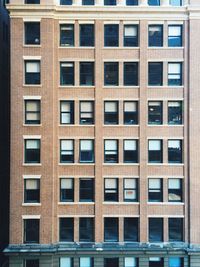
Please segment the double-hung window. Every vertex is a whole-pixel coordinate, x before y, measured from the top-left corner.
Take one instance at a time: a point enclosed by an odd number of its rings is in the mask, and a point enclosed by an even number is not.
[[[162,150],[162,140],[149,140],[148,149],[149,149],[148,156],[148,162],[151,163],[162,163],[163,159]]]
[[[118,118],[119,117],[118,110],[118,101],[105,101],[104,104],[104,124],[117,124],[119,123]]]
[[[107,163],[118,163],[118,140],[105,140],[104,143],[104,162]]]
[[[139,223],[138,218],[124,218],[124,241],[127,242],[138,242],[139,230],[138,232],[139,228]]]
[[[149,47],[162,47],[163,45],[163,25],[149,25]]]
[[[168,222],[169,242],[179,242],[183,241],[183,219],[181,218],[169,218]]]
[[[80,104],[80,124],[94,124],[94,101],[81,101]]]
[[[25,219],[23,220],[24,226],[24,243],[39,243],[40,229],[40,220],[38,219]]]
[[[65,46],[67,47],[74,46],[74,25],[72,24],[60,24],[60,46]]]
[[[74,84],[74,63],[72,62],[61,62],[60,65],[60,85],[67,86],[71,85],[72,87]]]
[[[130,125],[134,124],[138,124],[138,103],[135,101],[125,101],[124,104],[124,124]]]
[[[160,101],[149,101],[148,104],[148,123],[151,124],[162,124],[162,102]]]
[[[25,142],[25,163],[40,163],[40,145],[41,147],[40,142],[41,144],[40,139],[26,139]]]
[[[117,62],[105,62],[104,65],[104,85],[107,86],[118,86],[119,82],[119,63]]]
[[[163,240],[163,218],[149,218],[149,242],[162,242]]]
[[[94,25],[92,24],[82,24],[78,27],[80,27],[80,46],[83,47],[93,47],[94,45],[94,39],[95,35],[94,30]]]
[[[94,218],[79,218],[79,241],[82,242],[93,242],[94,240]]]
[[[74,124],[74,101],[60,101],[60,123],[63,124]]]
[[[124,47],[137,47],[138,45],[138,26],[136,25],[124,25]]]
[[[25,124],[40,124],[40,111],[41,107],[40,100],[25,100]]]
[[[177,125],[179,125],[183,123],[183,108],[182,101],[169,101],[168,104],[168,124]]]
[[[93,86],[94,84],[94,62],[80,62],[80,85],[83,86]]]
[[[182,179],[174,178],[169,178],[168,181],[168,201],[171,202],[181,202],[182,200]]]
[[[60,181],[60,202],[73,202],[74,200],[74,179],[72,178],[61,178]]]
[[[124,163],[138,163],[138,144],[137,140],[124,140]]]
[[[182,63],[168,63],[168,85],[171,86],[181,86],[182,84]]]
[[[73,163],[74,161],[74,140],[60,140],[60,163]]]
[[[138,200],[138,183],[137,179],[133,178],[124,178],[124,201],[127,202],[137,202]]]
[[[149,62],[148,67],[148,85],[151,86],[162,86],[163,84],[163,63],[161,62]]]
[[[83,163],[93,163],[94,161],[94,140],[80,140],[80,154],[79,152],[80,158],[80,162]]]
[[[124,85],[127,86],[137,86],[138,84],[138,63],[136,62],[125,62],[124,65]]]
[[[79,186],[80,190],[80,201],[83,202],[93,202],[94,200],[94,179],[86,178],[82,178],[81,177]]]
[[[108,25],[104,25],[104,46],[107,47],[115,47],[119,46],[119,25],[110,24]]]
[[[104,218],[104,241],[107,242],[118,242],[119,230],[119,222],[118,218]]]
[[[40,179],[36,179],[32,178],[34,179],[25,179],[24,182],[24,203],[39,203],[40,201]]]
[[[171,47],[181,47],[182,45],[182,25],[169,25],[168,28],[168,46]]]
[[[24,26],[25,28],[25,44],[28,45],[40,45],[40,22],[25,22]]]
[[[182,149],[182,140],[168,140],[168,162],[171,163],[181,163],[183,162],[182,155],[183,154]]]
[[[105,178],[104,183],[104,188],[105,186],[104,193],[104,201],[116,201],[117,203],[118,199],[118,179],[116,178]]]
[[[60,218],[59,241],[62,242],[73,242],[74,240],[74,218]]]
[[[40,61],[38,60],[26,60],[25,63],[25,84],[28,85],[37,85],[41,83],[40,72]]]
[[[149,189],[148,196],[149,194],[148,201],[151,202],[162,202],[163,200],[163,190],[162,179],[157,179],[153,178],[155,179],[149,179]]]

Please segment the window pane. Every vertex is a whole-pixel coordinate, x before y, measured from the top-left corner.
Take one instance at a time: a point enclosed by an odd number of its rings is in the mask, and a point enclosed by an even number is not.
[[[95,0],[82,0],[82,5],[94,5],[95,4]]]
[[[92,140],[80,140],[80,162],[94,162],[94,141]]]
[[[25,84],[40,84],[40,61],[25,61]]]
[[[104,0],[104,5],[116,5],[116,0]]]
[[[74,63],[72,62],[66,62],[64,63],[65,62],[61,63],[60,68],[60,84],[63,85],[74,85]]]
[[[161,25],[149,25],[149,46],[152,47],[162,47],[163,45],[163,26]]]
[[[126,5],[131,6],[139,5],[138,4],[138,0],[126,0]]]
[[[153,6],[160,6],[160,0],[148,0],[148,5]]]
[[[149,242],[162,242],[163,240],[163,219],[161,218],[149,218]]]
[[[84,242],[93,242],[94,240],[94,219],[92,218],[80,218],[79,221],[79,241]]]
[[[94,46],[94,25],[92,24],[82,24],[78,27],[80,27],[80,46]]]
[[[104,121],[105,124],[118,124],[118,101],[114,101],[112,102],[104,102],[105,104]]]
[[[25,44],[30,45],[39,45],[40,43],[40,22],[25,22],[24,27],[25,25]]]
[[[80,85],[89,86],[95,85],[94,84],[94,63],[92,62],[81,62],[80,65]]]
[[[23,262],[25,263],[24,267],[39,267],[39,259],[27,259]]]
[[[148,123],[151,124],[162,124],[162,102],[158,101],[149,101],[148,104]]]
[[[137,259],[132,257],[125,257],[124,261],[125,265],[125,267],[137,267]]]
[[[119,267],[119,258],[104,258],[104,267]]]
[[[94,122],[94,103],[93,101],[89,101],[85,102],[87,101],[82,102],[84,101],[80,102],[80,124],[93,124]]]
[[[25,163],[40,163],[40,140],[25,140]]]
[[[107,242],[118,242],[118,218],[104,218],[104,241]]]
[[[92,179],[80,179],[80,201],[87,202],[93,202],[94,200],[94,180]]]
[[[109,25],[104,25],[104,46],[106,47],[110,46],[111,48],[112,46],[115,47],[119,45],[119,25],[115,25],[111,24]]]
[[[124,102],[124,124],[137,124],[138,122],[138,106],[137,102]]]
[[[168,63],[168,85],[171,86],[178,86],[182,85],[182,64],[180,63]]]
[[[137,47],[138,45],[138,26],[136,25],[124,25],[124,46],[127,47]]]
[[[162,140],[149,140],[149,162],[152,163],[162,163]]]
[[[61,25],[60,26],[60,45],[63,46],[74,46],[74,25],[72,24],[63,24]]]
[[[149,179],[149,200],[147,201],[152,202],[162,202],[163,200],[162,182],[162,180],[161,179],[157,179],[153,178],[155,179]]]
[[[115,62],[111,62],[109,63],[104,63],[104,84],[105,86],[109,86],[113,85],[114,86],[118,86],[118,80],[119,64]]]
[[[25,219],[24,222],[24,243],[39,243],[39,221],[40,223],[39,219]]]
[[[168,28],[168,46],[171,47],[178,47],[182,46],[182,26],[180,25],[169,25]]]
[[[149,267],[164,267],[164,259],[159,257],[153,257],[149,258]]]
[[[169,267],[180,267],[184,266],[183,263],[183,259],[185,258],[174,257],[170,257],[169,260]]]
[[[58,241],[63,242],[73,242],[74,240],[74,219],[72,218],[60,218],[60,240]]]
[[[175,6],[182,6],[182,0],[170,0],[170,5]]]
[[[72,258],[68,257],[63,257],[61,258],[60,259],[60,266],[58,267],[72,267]]]
[[[124,218],[124,241],[127,242],[137,242],[138,240],[138,218]]]
[[[169,242],[178,242],[183,241],[183,219],[181,218],[169,218]]]
[[[169,102],[168,103],[168,123],[171,124],[182,124],[183,120],[182,119],[183,114],[182,107],[182,103],[181,101],[177,101],[171,102],[173,101]]]
[[[150,62],[148,66],[149,73],[148,84],[151,86],[162,86],[163,82],[162,79],[163,81],[163,64],[159,62],[155,63],[157,62]]]
[[[60,0],[60,5],[72,5],[72,1],[74,0]]]
[[[180,140],[168,140],[168,162],[171,163],[182,163],[182,141]]]
[[[124,85],[127,86],[137,86],[138,84],[138,63],[132,62],[126,63],[128,62],[124,63]]]

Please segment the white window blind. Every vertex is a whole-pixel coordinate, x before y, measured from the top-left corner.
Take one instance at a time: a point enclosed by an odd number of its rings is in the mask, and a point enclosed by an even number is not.
[[[125,26],[124,29],[124,35],[127,37],[133,37],[137,36],[137,26]]]
[[[137,144],[136,140],[125,140],[124,143],[124,150],[127,151],[127,150],[130,151],[138,149],[137,148]]]
[[[168,29],[168,35],[171,36],[180,36],[181,34],[181,26],[169,26]]]
[[[157,262],[161,261],[161,258],[159,257],[151,257],[150,256],[149,261],[153,261]]]
[[[65,67],[70,68],[74,66],[74,64],[72,63],[61,63],[61,67],[64,67],[67,68]]]
[[[71,267],[71,259],[68,257],[64,257],[60,258],[60,267]]]
[[[26,72],[29,73],[39,73],[40,71],[40,62],[26,62]]]
[[[61,102],[61,108],[62,112],[70,112],[70,103],[68,102]]]
[[[105,143],[105,150],[116,150],[117,148],[117,141],[115,140],[106,140]]]
[[[149,179],[149,188],[152,189],[156,189],[161,188],[161,180],[159,179]]]
[[[61,30],[64,31],[72,31],[73,29],[73,25],[61,25]]]
[[[30,100],[26,102],[26,105],[27,111],[38,111],[39,110],[39,106],[38,102],[33,100],[34,101],[30,101]]]
[[[61,189],[72,189],[73,187],[73,180],[71,179],[66,179],[68,178],[64,179],[61,179]]]
[[[112,188],[110,189],[117,188],[117,179],[113,178],[106,178],[105,181],[105,188],[107,189]]]
[[[29,149],[38,149],[40,145],[39,140],[27,140],[26,143],[26,148]]]
[[[171,74],[179,74],[181,70],[181,64],[179,63],[169,63],[168,66],[168,73]]]
[[[93,140],[81,140],[81,149],[82,151],[86,150],[86,151],[94,149],[93,148]]]
[[[169,179],[168,182],[169,189],[180,189],[181,185],[181,180],[176,178],[172,178],[174,179]]]
[[[149,151],[157,151],[161,150],[161,141],[159,140],[149,140]]]
[[[175,257],[170,257],[169,260],[169,267],[181,267],[182,266],[181,263],[181,258]]]
[[[136,188],[136,179],[130,178],[125,178],[124,180],[124,184],[125,188]]]
[[[181,144],[180,146],[180,140],[171,140],[169,141],[168,142],[168,147],[171,148],[176,148],[180,149]]]
[[[91,261],[90,257],[80,257],[80,267],[91,267]]]
[[[124,105],[124,111],[127,112],[136,112],[137,110],[137,103],[135,102],[125,102]]]
[[[92,112],[93,110],[93,106],[92,102],[81,102],[81,112]]]
[[[117,102],[105,102],[105,112],[116,112],[117,110]]]
[[[73,150],[73,140],[61,140],[61,149],[64,150]]]
[[[29,181],[27,178],[26,183],[26,189],[29,190],[36,190],[40,187],[39,186],[38,180],[30,179]]]
[[[125,267],[136,267],[136,259],[132,257],[125,257]]]
[[[168,107],[180,107],[181,105],[181,103],[179,102],[168,102]]]
[[[152,101],[147,104],[150,106],[160,106],[162,104],[158,101],[153,101],[152,103]]]

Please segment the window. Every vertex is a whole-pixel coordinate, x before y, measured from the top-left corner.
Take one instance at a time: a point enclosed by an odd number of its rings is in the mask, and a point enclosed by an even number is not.
[[[80,124],[94,124],[94,101],[81,101],[80,104]]]
[[[117,124],[119,123],[118,119],[119,115],[118,110],[118,101],[105,101],[104,104],[104,124]]]
[[[148,5],[153,6],[160,6],[160,0],[148,0]]]
[[[117,202],[118,200],[118,179],[116,178],[106,178],[104,181],[104,201],[113,201]]]
[[[171,202],[182,202],[182,180],[180,179],[174,178],[170,178],[168,181],[168,201]]]
[[[74,63],[72,62],[61,62],[60,65],[60,83],[61,85],[65,85],[69,86],[70,85],[74,85]]]
[[[125,178],[124,181],[124,201],[127,202],[137,202],[138,200],[138,183],[137,179],[131,178]]]
[[[118,218],[104,218],[104,241],[107,242],[118,242]]]
[[[163,45],[163,26],[161,25],[149,25],[149,47],[162,47]]]
[[[125,257],[124,260],[124,267],[138,267],[139,266],[138,263],[138,258],[130,257]]]
[[[124,85],[127,86],[137,86],[138,84],[138,63],[136,62],[128,62],[124,63]]]
[[[25,260],[24,261],[24,267],[39,267],[39,259],[27,259]]]
[[[168,103],[168,124],[179,125],[183,123],[183,108],[182,101],[171,101],[169,102]]]
[[[104,5],[116,5],[116,0],[104,0]]]
[[[40,163],[40,139],[26,139],[25,142],[25,163]]]
[[[93,163],[94,161],[94,140],[80,140],[80,163]]]
[[[80,218],[79,221],[79,241],[82,242],[93,242],[94,240],[94,219],[92,218]]]
[[[184,258],[176,257],[169,257],[169,267],[183,267],[184,265]]]
[[[104,267],[119,267],[119,258],[104,258]]]
[[[80,186],[79,184],[80,192],[80,201],[83,202],[93,202],[94,200],[94,179],[80,179]]]
[[[72,140],[60,140],[60,163],[74,163],[74,141]]]
[[[28,45],[39,45],[40,43],[40,22],[25,22],[24,27],[25,25],[25,44]]]
[[[73,202],[74,200],[74,182],[73,178],[61,178],[60,181],[60,202]]]
[[[151,202],[162,202],[163,200],[163,190],[162,179],[149,179],[149,184],[148,197],[148,201]]]
[[[127,242],[138,242],[139,229],[138,228],[138,218],[124,218],[124,241]]]
[[[60,101],[60,123],[63,124],[74,124],[74,101]]]
[[[148,78],[148,82],[149,86],[162,86],[163,84],[163,63],[159,62],[149,62],[148,69],[149,76]]]
[[[168,63],[168,85],[171,86],[181,86],[182,84],[182,63]]]
[[[158,125],[162,124],[162,102],[160,101],[149,101],[148,104],[148,123],[151,124],[158,124]]]
[[[149,267],[164,267],[164,259],[159,257],[153,257],[149,258]]]
[[[60,0],[60,5],[72,5],[73,1],[74,0]]]
[[[82,24],[78,27],[80,27],[80,46],[83,47],[87,46],[89,47],[93,47],[94,45],[94,25],[92,24]]]
[[[118,140],[105,140],[104,143],[104,162],[107,163],[118,163]]]
[[[124,140],[124,163],[138,163],[138,144],[137,140]]]
[[[168,140],[168,162],[171,163],[180,163],[184,162],[182,160],[182,140]]]
[[[109,24],[111,25],[104,25],[104,46],[107,47],[115,47],[119,46],[119,25]]]
[[[182,6],[182,0],[170,0],[170,5],[175,6]]]
[[[80,267],[93,267],[94,263],[93,265],[93,258],[89,257],[80,257]]]
[[[169,25],[168,28],[168,46],[171,47],[181,47],[182,45],[182,26],[180,25]]]
[[[25,124],[40,124],[40,108],[41,110],[40,100],[25,100]]]
[[[138,0],[126,0],[126,5],[129,6],[137,6],[138,4]]]
[[[131,124],[135,125],[133,124],[138,124],[138,103],[135,101],[128,101],[124,102],[124,124],[131,125]]]
[[[82,5],[94,5],[94,0],[82,0]]]
[[[83,86],[93,86],[94,84],[94,62],[80,62],[80,85]]]
[[[39,223],[40,223],[39,219],[24,219],[24,243],[39,243]]]
[[[40,180],[38,179],[25,179],[24,182],[24,203],[39,203],[40,201]]]
[[[74,218],[60,218],[60,224],[59,241],[62,242],[73,242],[74,240]]]
[[[74,46],[74,25],[72,24],[61,24],[60,27],[60,46]]]
[[[118,76],[119,72],[119,66],[118,62],[108,62],[104,63],[104,85],[107,86],[118,86],[119,78]]]
[[[183,241],[183,219],[181,218],[169,218],[169,222],[168,220],[169,226],[169,242],[179,242]]]
[[[61,257],[60,259],[60,263],[59,267],[73,267],[73,258],[67,257]]]
[[[25,4],[40,4],[40,0],[25,0]]]
[[[163,218],[149,218],[149,242],[162,242],[163,240]],[[154,267],[153,264],[152,267]]]
[[[149,140],[149,146],[148,144],[149,149],[148,162],[151,163],[162,163],[163,159],[162,152],[162,140]]]
[[[138,26],[136,25],[124,25],[124,46],[127,47],[137,47],[138,45]]]
[[[36,85],[40,84],[40,61],[36,60],[33,60],[29,61],[25,61],[25,84],[28,85]]]

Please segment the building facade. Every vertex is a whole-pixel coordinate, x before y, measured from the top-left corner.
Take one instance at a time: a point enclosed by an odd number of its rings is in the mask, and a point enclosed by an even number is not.
[[[5,1],[0,1],[0,119],[2,123],[0,134],[0,194],[1,198],[0,205],[0,267],[7,260],[3,253],[3,249],[8,245],[9,241],[9,229],[8,225],[9,221],[9,140],[9,96],[9,35],[9,19],[7,9],[6,11]]]
[[[200,212],[198,204],[200,185],[198,179],[200,167],[199,116],[200,112],[199,97],[199,71],[200,51],[199,46],[200,24],[200,4],[198,0],[183,1],[179,0],[131,0],[84,0],[63,0],[59,2],[50,0],[12,0],[8,6],[11,19],[11,174],[10,215],[10,242],[5,252],[10,258],[10,267],[94,267],[200,267]]]

